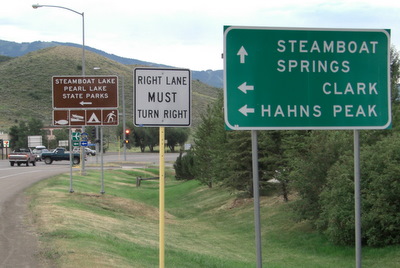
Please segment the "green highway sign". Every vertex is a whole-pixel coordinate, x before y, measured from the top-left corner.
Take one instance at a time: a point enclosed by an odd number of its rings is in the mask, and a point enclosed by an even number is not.
[[[350,29],[270,28],[262,27],[247,27],[225,26],[224,31],[224,98],[225,122],[228,128],[234,130],[299,129],[383,129],[391,127],[390,82],[389,54],[390,48],[390,30]]]
[[[80,141],[81,139],[81,133],[79,132],[72,132],[72,141]]]

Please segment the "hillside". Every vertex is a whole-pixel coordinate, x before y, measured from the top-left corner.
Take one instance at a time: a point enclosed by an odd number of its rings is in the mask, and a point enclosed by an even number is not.
[[[41,119],[45,125],[50,125],[52,120],[52,76],[59,75],[81,75],[82,61],[82,50],[78,48],[66,46],[56,46],[47,48],[32,52],[16,58],[3,58],[0,62],[0,93],[1,99],[0,112],[2,116],[0,118],[0,131],[7,131],[9,127],[16,124],[20,120],[26,120],[32,117]],[[86,51],[86,75],[113,75],[117,74],[124,78],[127,121],[132,120],[133,116],[132,98],[133,92],[133,69],[136,65],[124,65],[104,57],[92,52]],[[192,87],[193,98],[192,117],[194,127],[198,122],[200,113],[206,109],[208,103],[212,103],[221,90],[204,84],[196,80],[193,80]],[[100,67],[100,70],[94,70],[94,67]]]
[[[70,43],[54,42],[44,42],[40,41],[19,43],[2,40],[0,40],[0,55],[11,57],[19,57],[24,55],[28,53],[50,47],[59,46],[69,46],[79,48],[83,46],[80,44]],[[223,88],[223,70],[208,70],[198,71],[192,70],[192,76],[194,80],[198,80],[204,83],[214,87]],[[108,53],[98,49],[87,46],[86,45],[85,49],[112,60],[125,65],[139,65],[159,67],[172,67],[161,64],[149,62],[130,58],[127,58]]]

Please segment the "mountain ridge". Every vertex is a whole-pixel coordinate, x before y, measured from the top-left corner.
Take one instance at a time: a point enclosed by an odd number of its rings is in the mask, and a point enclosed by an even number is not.
[[[66,43],[54,41],[50,42],[37,41],[31,42],[24,42],[20,43],[12,41],[0,40],[0,55],[11,57],[19,57],[31,52],[39,50],[45,48],[57,46],[69,46],[78,48],[82,48],[81,44],[70,43]],[[110,59],[125,65],[138,65],[155,67],[159,67],[172,68],[172,66],[129,58],[127,58],[106,52],[89,46],[85,46],[85,50],[93,52]],[[223,86],[223,70],[213,70],[209,69],[207,70],[198,71],[196,70],[192,70],[192,76],[194,80],[198,80],[213,87],[222,88]]]

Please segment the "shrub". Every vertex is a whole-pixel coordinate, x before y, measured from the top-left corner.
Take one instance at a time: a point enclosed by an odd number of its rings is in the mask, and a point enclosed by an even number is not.
[[[194,154],[192,150],[183,155],[182,151],[174,164],[175,173],[176,175],[175,176],[177,180],[191,180],[195,178],[194,158]]]

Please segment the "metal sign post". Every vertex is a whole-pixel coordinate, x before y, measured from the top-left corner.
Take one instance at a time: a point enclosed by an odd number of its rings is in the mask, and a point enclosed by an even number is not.
[[[360,167],[360,149],[359,134],[359,130],[354,130],[354,189],[355,211],[355,236],[356,258],[356,268],[361,268],[361,257],[362,253],[361,234],[361,190]]]
[[[100,146],[101,164],[101,189],[100,193],[103,194],[105,194],[104,185],[104,168],[103,151],[104,151],[103,146],[103,127],[100,127]]]
[[[159,225],[159,267],[164,268],[165,260],[165,168],[164,164],[165,160],[164,152],[165,140],[165,128],[160,126],[159,131],[159,167],[159,207],[160,214]]]
[[[70,126],[69,131],[69,141],[70,158],[70,188],[69,192],[72,193],[74,193],[73,186],[73,177],[72,173],[73,161],[73,149],[72,140],[73,136],[72,135],[72,130]]]
[[[255,235],[256,246],[256,250],[257,268],[261,268],[262,266],[261,233],[260,207],[259,192],[259,180],[258,157],[258,142],[257,133],[256,129],[251,131],[252,143],[252,162],[253,184],[254,208]]]

